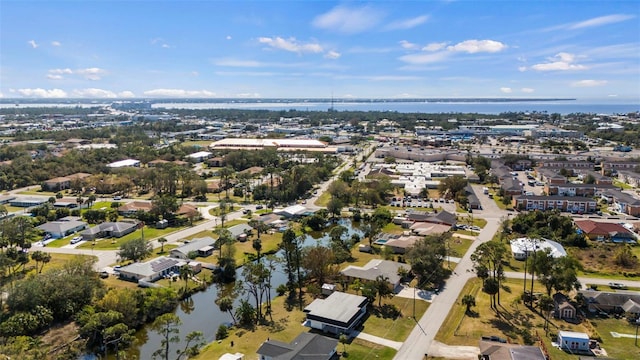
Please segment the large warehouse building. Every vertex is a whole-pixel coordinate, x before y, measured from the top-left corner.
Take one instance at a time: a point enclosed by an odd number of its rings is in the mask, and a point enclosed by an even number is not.
[[[317,140],[309,139],[259,139],[237,138],[228,138],[214,142],[209,146],[211,150],[218,149],[252,149],[275,148],[279,151],[312,151],[330,153],[334,153],[338,152],[338,147],[330,147],[325,143]]]

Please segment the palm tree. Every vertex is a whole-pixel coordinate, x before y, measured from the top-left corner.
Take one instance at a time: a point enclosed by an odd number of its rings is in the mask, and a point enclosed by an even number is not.
[[[485,282],[483,287],[483,291],[492,297],[490,302],[492,310],[493,309],[497,309],[495,295],[498,293],[499,289],[499,285],[498,281],[494,278],[488,278]]]
[[[185,293],[188,289],[188,283],[190,278],[193,277],[194,273],[193,269],[187,264],[188,265],[183,265],[180,269],[180,278],[185,281]]]
[[[162,237],[158,239],[158,241],[161,245],[161,253],[164,253],[164,245],[168,240],[166,238]]]
[[[467,294],[466,296],[465,294],[461,300],[462,304],[466,306],[466,309],[465,313],[470,313],[470,308],[476,306],[476,301],[474,296],[470,294]]]
[[[260,258],[260,253],[262,248],[262,244],[260,239],[259,238],[254,240],[252,245],[254,250],[256,250],[257,254],[257,259],[259,262]]]

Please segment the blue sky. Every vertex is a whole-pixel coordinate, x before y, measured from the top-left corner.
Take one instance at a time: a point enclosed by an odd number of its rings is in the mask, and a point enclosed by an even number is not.
[[[0,0],[0,96],[6,98],[30,97],[93,98],[231,97],[270,98],[330,97],[343,98],[463,97],[568,97],[582,99],[628,99],[640,103],[640,1],[369,1],[145,1],[58,1]]]

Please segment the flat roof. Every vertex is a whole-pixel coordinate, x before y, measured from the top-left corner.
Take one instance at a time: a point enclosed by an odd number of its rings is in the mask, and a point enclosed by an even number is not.
[[[106,166],[113,168],[135,166],[140,164],[140,160],[130,159],[125,159],[123,160],[117,161],[109,164]]]
[[[360,310],[363,303],[367,301],[367,297],[340,292],[334,292],[325,299],[316,299],[304,309],[304,312],[314,316],[333,320],[347,324]]]

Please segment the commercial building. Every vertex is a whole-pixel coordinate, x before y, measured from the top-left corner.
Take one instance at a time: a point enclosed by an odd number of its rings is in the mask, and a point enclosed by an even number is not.
[[[325,143],[317,140],[309,139],[260,139],[238,138],[228,138],[214,142],[208,146],[211,149],[245,149],[250,150],[272,148],[281,151],[316,151],[328,153],[337,153],[338,149],[335,147],[330,147]]]
[[[107,165],[108,167],[112,168],[133,167],[140,167],[140,162],[139,160],[131,159],[124,159],[126,160],[122,160],[111,163]]]

